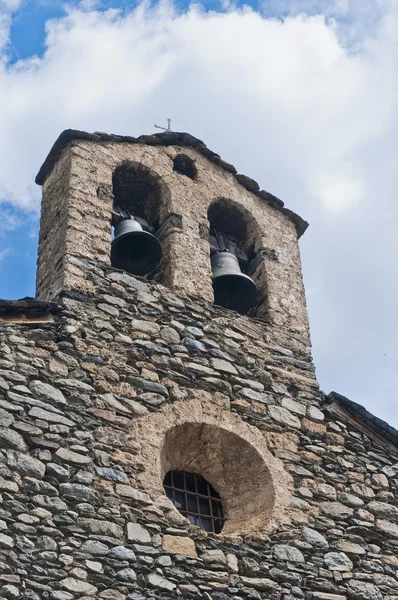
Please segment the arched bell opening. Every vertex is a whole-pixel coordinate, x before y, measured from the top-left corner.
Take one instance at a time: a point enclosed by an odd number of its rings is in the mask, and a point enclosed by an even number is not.
[[[253,313],[259,301],[258,287],[250,276],[252,268],[256,258],[255,251],[255,240],[260,234],[255,220],[249,213],[236,203],[227,199],[218,199],[211,204],[208,211],[208,216],[210,227],[210,254],[214,295],[214,303],[242,314]]]
[[[114,170],[112,179],[114,199],[113,203],[112,224],[114,228],[114,237],[111,244],[111,265],[135,275],[153,277],[158,273],[163,254],[162,247],[157,235],[160,225],[160,214],[162,208],[169,197],[169,191],[161,177],[144,165],[130,161],[124,161]]]

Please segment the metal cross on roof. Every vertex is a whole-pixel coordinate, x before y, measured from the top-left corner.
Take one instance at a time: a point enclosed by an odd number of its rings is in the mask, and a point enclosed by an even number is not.
[[[171,128],[171,119],[169,118],[167,118],[168,125],[167,128],[162,127],[155,124],[154,127],[157,128],[161,129],[166,132],[168,133],[172,133]]]

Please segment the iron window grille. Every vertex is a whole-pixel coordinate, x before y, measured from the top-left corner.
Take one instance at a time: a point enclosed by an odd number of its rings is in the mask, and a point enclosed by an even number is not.
[[[178,510],[183,515],[193,524],[208,532],[220,533],[225,520],[220,496],[210,484],[201,476],[197,474],[184,471],[171,471],[166,474],[163,484],[167,496]]]

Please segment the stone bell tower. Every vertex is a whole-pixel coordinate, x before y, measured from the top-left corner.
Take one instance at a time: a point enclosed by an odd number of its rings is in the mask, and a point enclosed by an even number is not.
[[[188,133],[166,133],[136,138],[67,130],[56,140],[35,181],[43,187],[36,299],[0,302],[0,466],[0,597],[28,600],[144,599],[269,600],[395,600],[398,596],[398,479],[398,432],[343,396],[333,393],[326,397],[319,389],[312,360],[298,243],[307,223]]]

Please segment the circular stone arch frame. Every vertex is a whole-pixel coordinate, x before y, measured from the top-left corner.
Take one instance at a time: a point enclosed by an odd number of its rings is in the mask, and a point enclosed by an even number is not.
[[[237,415],[230,412],[229,408],[200,397],[200,391],[197,398],[174,403],[157,412],[140,418],[134,424],[129,437],[140,447],[137,457],[140,463],[140,472],[136,474],[134,484],[151,496],[152,500],[171,513],[172,521],[189,523],[166,496],[163,486],[164,475],[171,470],[183,470],[200,474],[208,481],[220,495],[226,520],[220,536],[266,535],[283,523],[290,521],[288,514],[292,496],[293,483],[291,475],[284,469],[282,461],[274,457],[269,450],[265,433],[246,423]]]

